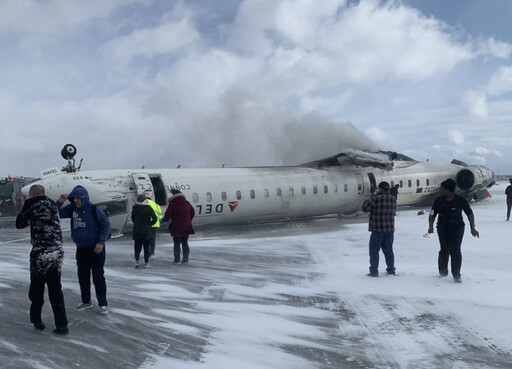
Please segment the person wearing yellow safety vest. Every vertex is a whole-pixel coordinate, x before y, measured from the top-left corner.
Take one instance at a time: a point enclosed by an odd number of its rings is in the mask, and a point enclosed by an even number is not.
[[[161,220],[163,216],[161,207],[149,197],[146,194],[146,197],[148,204],[153,210],[154,212],[157,217],[157,221],[152,226],[152,236],[150,244],[150,256],[154,257],[155,250],[156,244],[156,234],[157,230],[160,226],[160,220]]]

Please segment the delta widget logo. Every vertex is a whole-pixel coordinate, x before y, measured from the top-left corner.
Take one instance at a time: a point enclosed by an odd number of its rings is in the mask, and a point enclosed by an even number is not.
[[[238,201],[232,201],[228,203],[231,211],[232,213],[235,210],[239,203]]]

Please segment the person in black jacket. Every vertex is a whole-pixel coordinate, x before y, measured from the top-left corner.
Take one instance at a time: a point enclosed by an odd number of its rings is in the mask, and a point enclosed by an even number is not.
[[[434,202],[429,218],[429,224],[428,233],[434,233],[433,224],[436,217],[438,214],[437,228],[440,245],[440,250],[438,258],[438,268],[440,276],[444,277],[448,275],[448,261],[451,256],[451,269],[453,277],[456,282],[461,282],[461,276],[460,272],[462,262],[461,245],[464,233],[465,226],[463,221],[462,210],[466,215],[470,224],[470,228],[472,236],[479,237],[479,232],[475,229],[474,215],[468,201],[463,197],[455,194],[456,182],[452,179],[447,179],[440,184],[440,195]]]
[[[509,181],[510,185],[508,186],[507,187],[505,191],[506,196],[507,208],[507,216],[506,220],[509,221],[510,217],[511,210],[512,206],[512,178],[510,178]]]
[[[65,334],[69,332],[64,300],[61,283],[61,270],[64,254],[62,246],[62,236],[59,216],[57,207],[53,201],[46,197],[44,187],[40,185],[32,185],[29,190],[29,198],[25,202],[23,207],[16,219],[16,228],[20,229],[30,226],[32,250],[30,254],[30,277],[29,298],[31,302],[30,311],[30,320],[37,330],[44,330],[46,326],[42,321],[42,307],[44,303],[44,295],[45,285],[47,285],[49,297],[53,312],[56,328],[52,331],[57,334]]]
[[[144,254],[145,268],[149,267],[150,246],[153,235],[152,225],[157,222],[158,218],[153,210],[148,203],[144,195],[138,195],[136,204],[132,208],[131,218],[134,224],[132,236],[134,243],[135,269],[140,267],[139,260],[142,247],[144,248]]]

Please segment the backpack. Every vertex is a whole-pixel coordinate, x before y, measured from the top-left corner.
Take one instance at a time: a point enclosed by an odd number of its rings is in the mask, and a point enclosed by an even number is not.
[[[97,207],[93,204],[92,203],[91,208],[92,214],[95,221],[98,226],[99,228],[100,226],[100,225],[97,213]],[[107,239],[108,240],[110,239],[112,235],[110,231]],[[107,216],[108,219],[108,215],[105,211],[105,215]]]

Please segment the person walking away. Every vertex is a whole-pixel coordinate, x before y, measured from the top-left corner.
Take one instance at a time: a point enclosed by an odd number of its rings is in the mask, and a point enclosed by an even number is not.
[[[91,271],[97,299],[100,309],[100,314],[105,315],[109,314],[108,303],[106,296],[107,292],[106,281],[104,275],[104,268],[106,257],[106,249],[105,244],[110,234],[110,223],[105,213],[91,203],[89,199],[88,191],[83,187],[79,185],[74,188],[69,194],[61,194],[58,200],[57,204],[61,218],[70,218],[71,236],[77,247],[76,251],[77,271],[81,294],[82,302],[75,307],[75,310],[79,311],[92,308],[90,287]],[[62,204],[67,200],[71,203],[63,207]]]
[[[157,231],[160,227],[160,220],[161,220],[163,216],[162,214],[162,210],[160,206],[148,196],[146,194],[146,199],[148,204],[152,209],[157,217],[157,221],[152,225],[151,231],[152,231],[150,243],[150,255],[153,259],[155,257],[156,239]]]
[[[58,210],[54,202],[47,197],[43,185],[32,185],[29,190],[29,198],[25,202],[21,211],[16,217],[16,228],[21,229],[30,225],[30,230],[32,249],[30,253],[30,277],[29,298],[31,302],[30,311],[30,321],[38,331],[47,328],[42,321],[42,309],[44,302],[45,285],[48,285],[48,293],[54,316],[55,325],[54,334],[65,334],[69,333],[63,293],[61,283],[61,271],[64,255],[62,244],[62,235]]]
[[[157,220],[157,216],[153,210],[149,205],[144,195],[138,195],[136,204],[132,208],[131,218],[134,225],[133,228],[132,238],[134,241],[135,268],[140,268],[139,259],[142,247],[144,248],[144,254],[145,268],[149,267],[150,245],[153,235],[152,226]]]
[[[370,267],[368,276],[374,277],[378,277],[379,255],[380,248],[383,251],[387,267],[387,274],[395,276],[396,270],[394,263],[393,243],[394,241],[394,219],[396,211],[396,199],[390,193],[390,187],[388,182],[383,181],[379,183],[377,192],[363,202],[362,211],[369,213],[369,231],[372,232],[370,238],[369,245]]]
[[[474,215],[468,201],[463,197],[455,194],[456,182],[452,179],[447,179],[440,184],[440,195],[435,201],[430,212],[428,234],[434,233],[433,225],[436,217],[439,215],[437,223],[437,229],[440,245],[440,249],[438,259],[438,268],[440,276],[444,277],[448,275],[448,263],[450,257],[451,259],[451,270],[454,281],[461,282],[461,266],[462,262],[461,245],[463,238],[465,226],[462,215],[462,210],[466,215],[470,224],[470,228],[472,236],[479,237],[479,233],[475,227]]]
[[[168,200],[169,204],[164,215],[164,222],[171,220],[172,222],[169,227],[170,234],[173,238],[174,246],[174,264],[179,264],[181,251],[180,244],[183,248],[183,257],[182,262],[185,263],[189,261],[189,250],[188,239],[189,235],[195,233],[192,224],[192,220],[196,214],[191,204],[187,201],[185,196],[178,189],[172,189],[171,192],[172,196]]]
[[[396,199],[397,199],[399,192],[399,184],[397,184],[391,188],[390,191],[391,196],[392,196]]]
[[[509,221],[510,217],[511,210],[512,206],[512,178],[510,178],[509,181],[510,185],[508,186],[507,187],[505,191],[506,196],[507,208],[507,216],[506,220]]]

